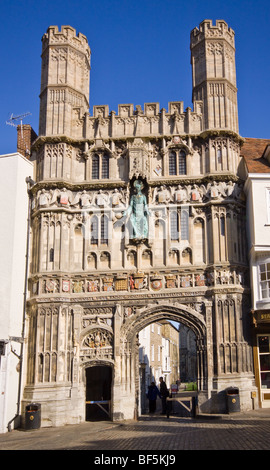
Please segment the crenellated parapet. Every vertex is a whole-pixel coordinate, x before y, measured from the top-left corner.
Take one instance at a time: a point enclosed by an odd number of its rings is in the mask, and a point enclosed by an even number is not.
[[[63,26],[60,32],[57,26],[50,26],[42,39],[42,65],[41,82],[40,105],[40,114],[39,135],[73,135],[72,129],[76,124],[77,118],[82,119],[89,108],[90,57],[91,53],[86,37],[80,33],[76,36],[76,30],[69,26]]]
[[[199,27],[192,30],[190,38],[191,58],[193,81],[193,102],[203,100],[203,113],[204,117],[203,126],[205,130],[212,129],[226,129],[238,133],[238,118],[237,95],[236,81],[235,58],[234,31],[222,20],[217,20],[215,27],[210,20],[206,20],[201,23]]]
[[[83,53],[88,57],[90,63],[90,56],[91,52],[86,36],[81,33],[76,34],[76,30],[70,26],[62,26],[60,32],[57,26],[50,26],[47,31],[42,38],[42,55],[46,48],[51,45],[63,45],[67,44],[72,45],[75,49],[79,50]]]
[[[219,39],[221,38],[226,39],[229,44],[234,47],[234,42],[235,34],[233,30],[228,25],[224,20],[216,20],[216,25],[213,25],[212,20],[205,20],[199,24],[199,28],[194,28],[191,32],[190,37],[191,47],[193,47],[205,38],[215,39]]]
[[[86,126],[86,138],[91,139],[125,138],[138,136],[143,137],[192,134],[197,135],[203,130],[202,125],[202,103],[198,102],[194,103],[194,110],[192,111],[189,107],[184,111],[183,101],[177,102],[169,102],[167,111],[163,108],[159,111],[159,103],[144,103],[144,109],[138,104],[134,110],[134,104],[118,104],[118,114],[114,111],[109,112],[108,105],[93,106],[93,116],[88,115]]]

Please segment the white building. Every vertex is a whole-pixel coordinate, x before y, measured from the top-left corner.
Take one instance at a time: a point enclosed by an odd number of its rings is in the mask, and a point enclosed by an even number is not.
[[[159,386],[159,378],[163,373],[164,351],[162,351],[164,338],[163,339],[161,325],[160,323],[152,323],[139,332],[139,363],[145,365],[145,383],[147,388],[153,380]]]
[[[246,180],[244,188],[247,199],[247,227],[248,251],[250,267],[251,289],[251,318],[253,325],[252,332],[252,336],[254,356],[254,364],[256,384],[259,392],[259,405],[262,407],[270,407],[270,140],[248,138],[244,144],[241,152],[243,156],[244,169],[243,176]]]
[[[22,384],[22,372],[23,368],[20,360],[23,352],[23,345],[21,339],[23,335],[24,321],[25,282],[26,276],[28,217],[28,204],[29,206],[26,178],[33,176],[33,164],[19,153],[0,155],[0,175],[1,213],[0,236],[0,258],[1,262],[0,277],[0,407],[0,432],[3,433],[18,425],[18,415],[20,411],[20,391]]]

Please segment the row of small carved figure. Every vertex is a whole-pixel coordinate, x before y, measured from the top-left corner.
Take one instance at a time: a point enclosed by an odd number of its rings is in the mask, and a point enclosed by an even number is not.
[[[130,291],[148,289],[158,291],[164,288],[168,289],[206,286],[207,287],[215,285],[245,285],[245,275],[242,273],[235,273],[225,270],[224,271],[178,275],[163,275],[150,276],[142,274],[119,277],[104,277],[100,278],[83,280],[55,279],[47,279],[42,281],[41,286],[41,294],[58,293],[76,293],[97,292]],[[33,282],[32,294],[38,295],[39,291],[37,282]]]
[[[87,191],[85,190],[73,194],[72,190],[62,189],[47,190],[43,189],[38,192],[37,197],[37,203],[39,208],[50,207],[79,207],[83,208],[98,207],[127,207],[129,196],[129,190],[120,188],[112,190]],[[242,194],[242,186],[231,181],[216,183],[215,181],[206,185],[203,184],[168,186],[163,185],[150,190],[149,198],[153,204],[157,204],[178,203],[191,201],[192,202],[200,202],[211,199],[220,199],[231,198],[238,199]]]

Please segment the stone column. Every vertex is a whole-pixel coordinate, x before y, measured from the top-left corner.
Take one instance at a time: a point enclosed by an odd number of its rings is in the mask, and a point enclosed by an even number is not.
[[[214,373],[213,354],[214,354],[213,347],[213,329],[212,306],[212,302],[208,301],[210,302],[205,302],[206,328],[207,326],[206,339],[206,347],[207,369],[207,397],[209,400],[211,396],[211,392],[213,385],[213,377]]]
[[[112,402],[113,406],[112,411],[112,417],[113,421],[122,420],[123,416],[121,404],[122,386],[122,373],[123,375],[122,366],[121,343],[121,336],[120,334],[123,317],[123,308],[120,304],[116,304],[114,318],[114,378],[113,385]]]

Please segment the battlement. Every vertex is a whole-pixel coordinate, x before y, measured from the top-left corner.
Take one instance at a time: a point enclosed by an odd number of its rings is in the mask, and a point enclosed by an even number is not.
[[[50,26],[42,38],[42,71],[41,76],[40,103],[41,109],[47,111],[40,113],[39,134],[72,134],[72,128],[74,119],[79,115],[84,114],[89,108],[90,59],[91,55],[91,51],[86,36],[81,33],[76,34],[76,30],[70,26],[62,26],[60,31],[57,26]]]
[[[90,57],[91,51],[86,36],[81,33],[76,34],[76,30],[72,27],[67,25],[68,26],[61,26],[61,30],[59,32],[58,26],[50,26],[47,30],[47,32],[43,35],[42,40],[42,53],[50,45],[59,45],[63,46],[68,44],[81,51],[85,53]]]
[[[144,103],[144,106],[138,105],[134,108],[134,104],[118,104],[118,117],[127,118],[134,116],[146,116],[151,117],[158,116],[160,112],[167,112],[164,109],[160,110],[160,106],[158,102],[153,102],[149,103]],[[183,101],[168,102],[168,114],[184,114],[184,105]],[[94,105],[93,108],[93,117],[95,118],[99,117],[106,118],[109,116],[109,105]],[[116,113],[113,110],[112,113]]]
[[[89,139],[100,138],[104,139],[140,136],[182,135],[187,134],[200,134],[203,129],[203,105],[202,101],[196,101],[193,103],[194,107],[194,111],[189,107],[184,110],[184,103],[181,101],[168,102],[168,113],[165,108],[160,109],[159,103],[155,102],[148,103],[144,103],[144,106],[138,105],[135,108],[133,104],[118,104],[118,114],[114,111],[110,111],[108,105],[97,105],[93,106],[93,116],[89,114],[86,124],[86,137]],[[81,137],[84,131],[81,128]],[[77,125],[76,132],[80,129]]]
[[[208,20],[206,19],[200,23],[199,28],[195,28],[191,31],[190,38],[190,42],[191,48],[201,41],[206,38],[211,39],[226,39],[234,48],[234,40],[235,34],[233,30],[228,25],[224,20],[216,20],[216,25],[213,25],[212,20]]]

